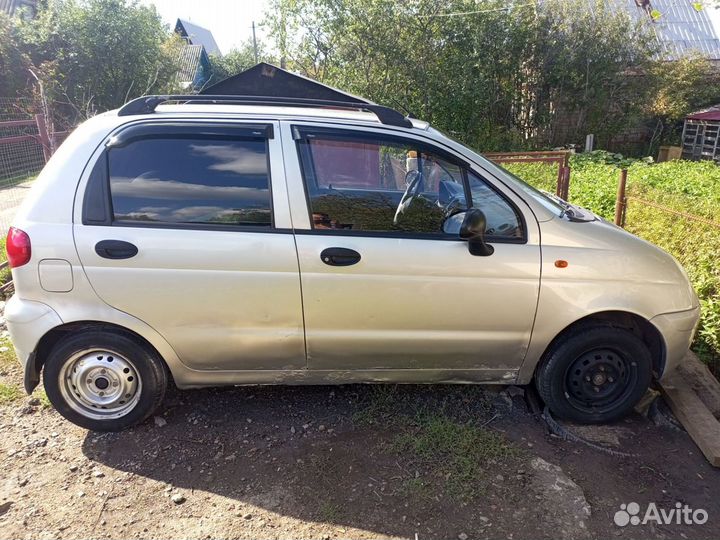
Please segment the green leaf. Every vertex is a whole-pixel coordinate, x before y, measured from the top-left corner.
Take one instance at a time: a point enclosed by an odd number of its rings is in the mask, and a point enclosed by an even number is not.
[[[691,4],[694,9],[699,12],[703,10],[704,6],[703,6],[702,2],[694,2]]]
[[[657,9],[653,9],[650,13],[651,18],[656,21],[660,19],[662,17],[662,13],[658,10]]]

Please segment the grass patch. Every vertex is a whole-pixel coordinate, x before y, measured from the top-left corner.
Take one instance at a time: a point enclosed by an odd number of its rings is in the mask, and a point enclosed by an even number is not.
[[[392,445],[394,451],[409,458],[411,462],[428,471],[431,476],[444,481],[446,490],[451,496],[464,499],[474,495],[482,486],[483,478],[490,473],[498,461],[519,456],[519,451],[500,434],[494,431],[468,423],[461,423],[441,413],[436,413],[415,419],[410,426],[396,437]],[[406,488],[421,492],[425,490],[424,482],[417,477],[406,482]]]
[[[9,267],[7,267],[0,270],[0,286],[6,283],[11,280],[11,271]],[[5,250],[6,242],[6,237],[2,236],[0,239],[0,263],[5,262],[7,259],[6,248]]]
[[[17,359],[15,353],[13,345],[7,337],[3,337],[5,338],[0,338],[0,366],[12,365],[17,363]]]
[[[40,388],[42,389],[35,390],[34,394],[39,400],[42,408],[45,409],[52,408],[52,405],[44,389]]]
[[[318,512],[320,519],[324,522],[336,522],[340,519],[342,515],[342,511],[340,505],[331,501],[324,501],[320,506]]]
[[[24,394],[14,385],[0,383],[0,405],[4,405],[9,404],[13,402],[22,398]]]
[[[0,338],[0,366],[6,374],[11,370],[21,377],[21,365],[18,361],[12,344],[8,338]],[[0,382],[0,404],[7,404],[12,402],[25,396],[25,392],[16,384],[9,384],[4,382]],[[32,396],[39,400],[41,408],[46,409],[51,408],[52,406],[43,388],[37,388]],[[10,377],[11,381],[14,378]]]
[[[389,384],[386,384],[369,387],[370,396],[362,408],[353,415],[353,420],[357,425],[366,426],[372,425],[381,421],[391,413],[397,401],[398,391],[398,386]]]
[[[384,451],[397,455],[408,474],[399,487],[399,493],[412,498],[427,499],[441,491],[453,499],[466,500],[483,491],[483,485],[501,462],[519,457],[522,453],[501,434],[480,424],[493,412],[487,393],[478,385],[447,386],[381,385],[371,387],[360,409],[354,416],[355,422],[367,426],[378,425],[389,429],[393,434],[390,441],[384,445]]]
[[[10,188],[35,180],[37,177],[37,173],[33,174],[24,174],[13,176],[14,177],[0,179],[0,189]]]
[[[19,364],[16,359],[14,349],[8,338],[0,338],[0,367],[3,375],[11,371],[19,370]],[[22,398],[24,394],[18,386],[11,382],[9,383],[4,381],[0,383],[0,405],[4,405],[9,404],[17,400]]]
[[[400,495],[407,498],[425,500],[431,499],[432,491],[428,483],[425,479],[418,477],[412,477],[404,480],[399,490]]]

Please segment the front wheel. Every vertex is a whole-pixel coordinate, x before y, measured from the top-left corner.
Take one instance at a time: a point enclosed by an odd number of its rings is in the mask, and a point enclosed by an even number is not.
[[[167,386],[167,374],[164,364],[154,351],[129,334],[111,331],[88,330],[67,337],[58,342],[51,352],[44,366],[43,380],[46,393],[51,403],[62,416],[81,427],[97,431],[118,431],[139,423],[151,415],[161,403]]]
[[[546,355],[536,373],[535,383],[540,395],[553,413],[563,418],[582,423],[605,423],[619,419],[627,415],[642,397],[650,384],[652,364],[649,350],[641,340],[628,330],[600,324],[584,324],[573,329],[556,341]]]

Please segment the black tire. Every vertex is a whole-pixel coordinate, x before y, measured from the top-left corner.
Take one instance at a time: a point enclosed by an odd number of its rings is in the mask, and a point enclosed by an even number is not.
[[[58,342],[49,354],[44,366],[43,379],[45,391],[54,408],[65,418],[75,424],[94,431],[119,431],[143,422],[158,408],[164,397],[168,382],[168,373],[165,365],[157,353],[130,333],[104,329],[91,329],[69,335]],[[115,395],[110,412],[94,394],[88,394],[91,390],[107,397],[112,392],[126,392],[124,385],[134,385],[135,391],[124,395],[133,398],[124,403],[122,394]],[[91,395],[91,400],[83,400],[80,391],[74,386],[79,376],[83,381],[85,395]],[[134,382],[119,380],[119,390],[112,388],[118,386],[118,376],[123,377]],[[97,417],[105,414],[113,415],[113,417]],[[101,376],[100,372],[111,374]],[[89,384],[94,376],[94,384]]]
[[[538,392],[552,412],[559,417],[581,423],[594,424],[611,422],[626,416],[644,395],[651,381],[652,363],[649,350],[639,338],[628,330],[596,323],[578,325],[561,336],[552,344],[536,371],[535,382]]]

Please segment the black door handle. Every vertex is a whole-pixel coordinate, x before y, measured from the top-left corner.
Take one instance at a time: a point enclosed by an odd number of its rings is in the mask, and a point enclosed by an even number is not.
[[[95,245],[95,252],[101,257],[109,259],[126,259],[134,257],[138,252],[138,248],[133,244],[128,242],[117,240],[102,240]]]
[[[322,261],[326,264],[333,266],[349,266],[355,264],[361,260],[361,255],[357,252],[351,249],[335,247],[323,249],[320,255]]]

